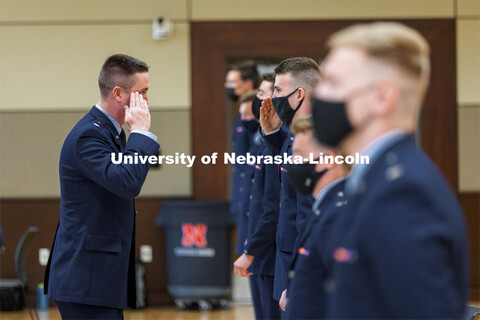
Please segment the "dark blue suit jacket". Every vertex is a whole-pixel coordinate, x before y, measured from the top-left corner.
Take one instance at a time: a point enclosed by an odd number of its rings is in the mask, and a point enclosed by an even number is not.
[[[110,119],[94,106],[90,112],[79,121],[68,135],[62,148],[59,167],[61,190],[60,218],[45,275],[45,291],[50,299],[60,301],[103,306],[122,309],[128,305],[135,308],[135,219],[134,198],[139,194],[149,169],[148,163],[135,165],[111,164],[111,153],[118,153],[123,149],[123,155],[156,155],[160,146],[147,136],[132,132],[125,147]]]
[[[239,202],[237,216],[237,240],[235,249],[235,253],[239,255],[244,254],[244,246],[246,242],[248,230],[248,223],[250,214],[249,209],[250,195],[250,191],[252,187],[252,181],[255,169],[255,166],[250,164],[245,164],[240,167],[240,173],[238,180],[237,196]],[[260,144],[254,142],[254,138],[257,132],[247,132],[246,135],[248,139],[248,143],[249,147],[247,152],[255,156],[260,148]]]
[[[382,152],[365,174],[354,194],[347,193],[348,207],[339,226],[341,232],[335,232],[332,239],[332,256],[334,260],[334,292],[327,318],[369,318],[459,319],[464,316],[464,308],[467,301],[469,267],[468,262],[468,247],[464,217],[456,197],[436,167],[424,153],[416,148],[413,135],[406,135]]]
[[[245,165],[243,164],[233,164],[232,167],[231,179],[230,202],[230,213],[234,214],[238,213],[242,205],[241,200],[241,195],[239,191],[242,175],[244,175]],[[249,146],[249,141],[246,130],[242,124],[240,114],[238,114],[234,121],[233,125],[231,138],[232,144],[232,151],[237,155],[244,155],[247,153]]]
[[[249,268],[249,272],[260,275],[274,276],[276,248],[276,233],[279,214],[280,182],[278,165],[260,163],[255,166],[254,181],[251,191],[250,202],[250,215],[248,225],[247,243],[245,246],[245,253],[255,256],[252,264]],[[270,155],[270,151],[267,145],[263,143],[259,152],[260,155]]]
[[[309,218],[303,234],[302,234],[297,243],[298,247],[293,257],[289,273],[288,302],[286,309],[286,319],[319,319],[325,317],[327,306],[327,291],[332,273],[330,254],[328,245],[333,231],[338,223],[343,214],[346,202],[344,193],[345,185],[344,179],[333,186],[325,195],[319,206],[313,210],[313,215]]]
[[[282,292],[286,289],[288,284],[287,273],[291,262],[291,258],[296,246],[297,237],[302,232],[306,218],[311,215],[311,211],[314,200],[310,194],[306,196],[298,194],[295,189],[291,184],[287,176],[288,164],[280,164],[280,178],[281,184],[280,201],[279,205],[280,209],[276,239],[277,247],[274,286],[274,299],[279,300]],[[272,154],[282,154],[292,155],[292,147],[294,140],[294,136],[287,127],[282,125],[281,130],[273,134],[263,136],[269,145]]]

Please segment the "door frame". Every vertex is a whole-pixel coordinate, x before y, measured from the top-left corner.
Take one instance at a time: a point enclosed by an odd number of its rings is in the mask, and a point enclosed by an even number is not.
[[[195,199],[228,199],[229,167],[222,162],[222,155],[229,150],[229,142],[226,102],[223,86],[229,58],[239,58],[313,56],[323,56],[327,53],[326,41],[332,33],[353,24],[372,21],[299,21],[225,22],[191,22],[192,117],[192,142],[193,152],[197,157],[218,152],[220,161],[215,165],[204,165],[197,161],[193,169],[193,194]],[[421,112],[421,144],[423,149],[433,160],[443,173],[453,189],[457,191],[458,174],[456,72],[456,27],[454,19],[437,19],[433,20],[403,20],[399,21],[419,31],[427,40],[431,47],[431,83]]]

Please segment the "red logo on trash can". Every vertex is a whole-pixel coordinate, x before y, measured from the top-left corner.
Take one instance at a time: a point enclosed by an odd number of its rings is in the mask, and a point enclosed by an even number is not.
[[[182,245],[185,247],[190,247],[194,246],[199,247],[207,247],[207,240],[206,236],[208,227],[206,224],[196,224],[196,225],[189,223],[183,223],[182,226],[183,237],[182,238]]]

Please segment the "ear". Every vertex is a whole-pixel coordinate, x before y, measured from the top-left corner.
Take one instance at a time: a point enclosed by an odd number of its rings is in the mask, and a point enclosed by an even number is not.
[[[378,86],[375,93],[375,97],[376,101],[374,109],[375,110],[375,114],[379,116],[384,117],[393,113],[397,104],[399,97],[399,87],[395,82],[391,81],[382,81]]]
[[[112,90],[112,94],[114,98],[117,102],[121,102],[122,100],[122,95],[124,94],[124,90],[120,87],[119,86],[115,86]]]
[[[305,98],[306,94],[305,90],[303,90],[305,89],[300,87],[297,91],[297,100],[300,101]]]

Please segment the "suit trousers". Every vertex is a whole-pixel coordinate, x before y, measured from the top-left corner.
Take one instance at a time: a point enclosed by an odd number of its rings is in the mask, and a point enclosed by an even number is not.
[[[62,320],[97,319],[124,319],[122,309],[118,309],[100,306],[91,305],[59,301],[55,301],[61,315]]]
[[[271,319],[273,320],[281,318],[280,313],[281,310],[279,306],[278,301],[273,299],[273,289],[274,277],[270,276],[253,274],[249,277],[250,279],[250,284],[254,307],[255,315],[257,320],[264,319]]]

